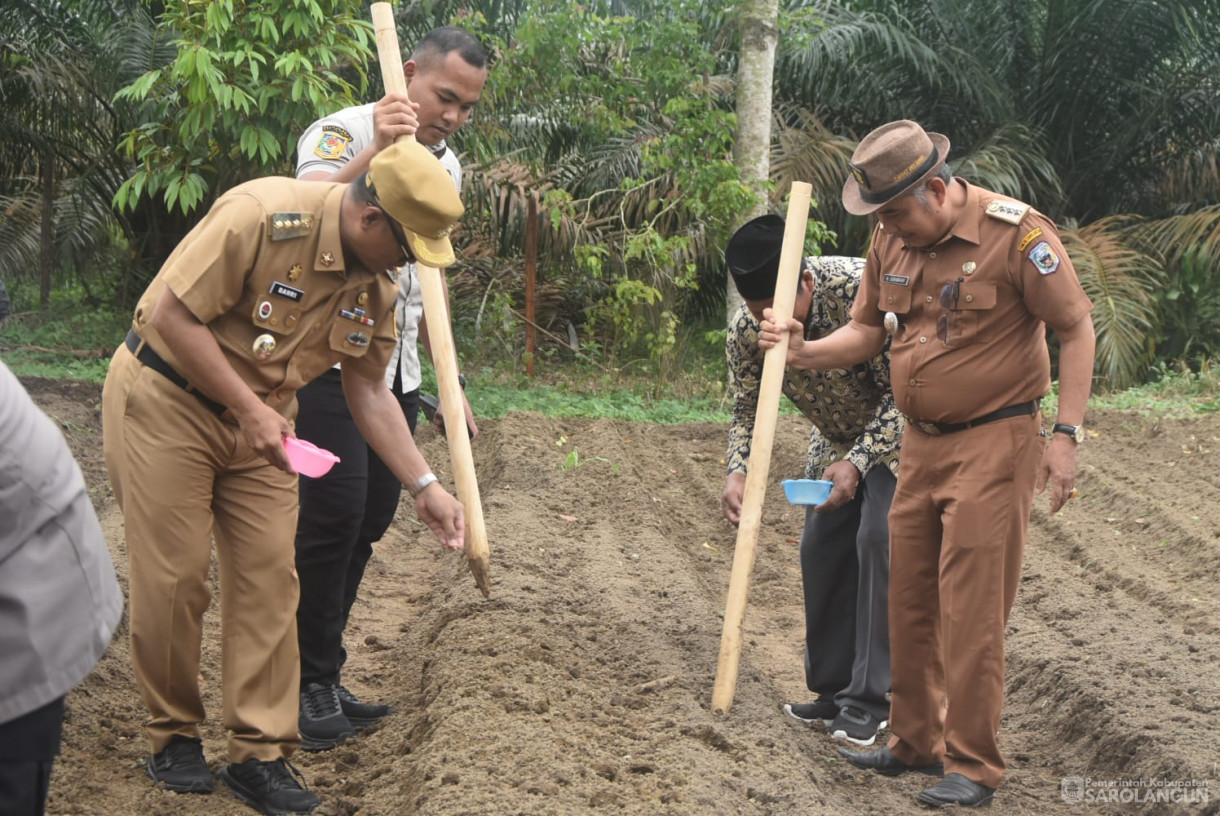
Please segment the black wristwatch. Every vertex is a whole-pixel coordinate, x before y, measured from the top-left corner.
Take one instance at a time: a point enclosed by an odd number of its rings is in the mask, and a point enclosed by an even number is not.
[[[462,390],[464,390],[466,386],[466,379],[464,374],[459,373],[458,378],[459,385]]]
[[[1083,425],[1072,425],[1057,423],[1052,426],[1052,432],[1064,434],[1070,437],[1078,444],[1083,443],[1085,436]]]

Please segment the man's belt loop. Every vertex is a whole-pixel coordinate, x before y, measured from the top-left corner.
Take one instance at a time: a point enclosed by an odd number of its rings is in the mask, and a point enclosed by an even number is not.
[[[996,421],[1017,416],[1035,415],[1040,407],[1041,397],[1029,401],[1005,407],[963,423],[948,423],[925,420],[920,420],[906,417],[907,423],[913,426],[925,434],[935,436],[953,433]]]
[[[190,385],[188,381],[160,356],[138,335],[133,330],[129,330],[124,343],[140,363],[162,375],[172,383],[198,399],[204,406],[218,417],[222,416],[227,410],[225,406],[211,399]]]

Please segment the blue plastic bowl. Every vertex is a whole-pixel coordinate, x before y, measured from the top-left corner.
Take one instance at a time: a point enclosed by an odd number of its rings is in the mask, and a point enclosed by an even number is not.
[[[799,505],[820,505],[828,499],[833,487],[833,482],[825,480],[796,479],[798,480],[784,480],[782,483],[789,503]]]

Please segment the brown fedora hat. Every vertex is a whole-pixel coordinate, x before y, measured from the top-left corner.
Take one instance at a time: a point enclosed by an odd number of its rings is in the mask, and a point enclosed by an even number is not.
[[[947,159],[950,143],[947,137],[938,133],[927,133],[916,121],[900,120],[882,126],[869,133],[859,144],[851,159],[851,174],[845,182],[842,194],[843,205],[848,212],[857,215],[865,215],[873,212],[927,178]]]

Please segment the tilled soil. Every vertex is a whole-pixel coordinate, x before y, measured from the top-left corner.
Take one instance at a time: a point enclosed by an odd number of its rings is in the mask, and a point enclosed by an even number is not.
[[[796,542],[804,514],[785,503],[777,480],[801,474],[808,426],[798,417],[782,416],[750,591],[735,702],[727,716],[713,715],[710,704],[736,532],[719,514],[726,428],[711,423],[669,426],[514,415],[484,422],[474,449],[492,555],[492,597],[483,599],[458,555],[442,553],[407,503],[371,563],[349,630],[346,684],[363,697],[390,702],[395,712],[372,731],[328,753],[297,753],[293,760],[322,801],[318,814],[474,816],[610,814],[635,815],[923,814],[913,798],[929,777],[884,778],[859,772],[835,756],[840,743],[785,716],[779,703],[807,698],[801,665],[803,618]],[[1178,422],[1092,411],[1080,457],[1080,497],[1051,519],[1045,495],[1036,502],[1020,594],[1009,625],[1006,705],[1001,735],[1010,773],[991,810],[997,814],[1219,813],[1220,597],[1213,575],[1220,551],[1220,415]],[[62,756],[54,769],[49,814],[251,814],[221,787],[209,796],[173,794],[153,788],[145,772],[144,713],[132,681],[125,624],[94,673],[69,697]],[[36,400],[61,423],[84,470],[125,585],[124,531],[101,465],[100,389],[94,385],[27,379]],[[215,602],[208,618],[202,676],[208,710],[204,748],[214,770],[226,761],[219,715],[219,635]],[[442,439],[425,429],[420,446],[447,485],[448,455]],[[1067,802],[1083,786],[1084,803]]]

